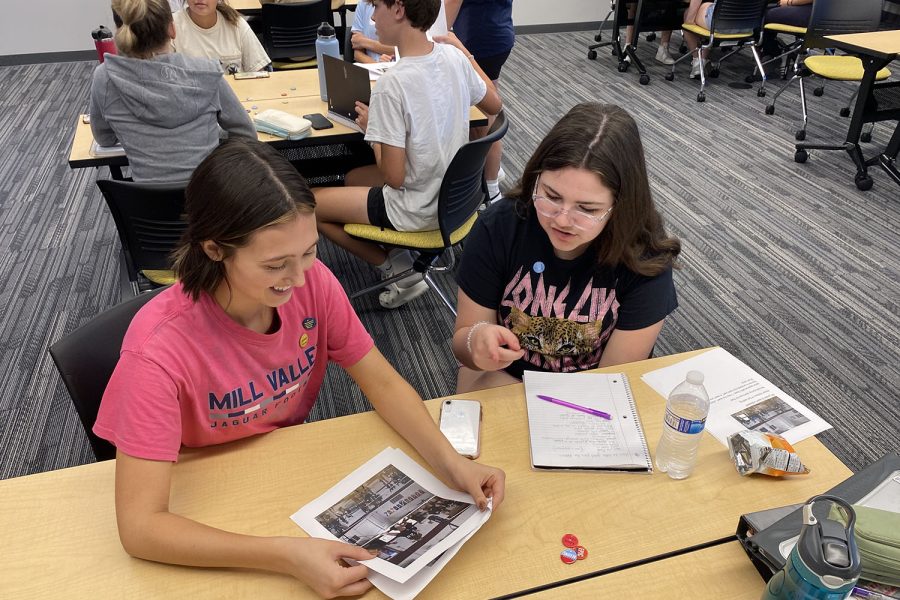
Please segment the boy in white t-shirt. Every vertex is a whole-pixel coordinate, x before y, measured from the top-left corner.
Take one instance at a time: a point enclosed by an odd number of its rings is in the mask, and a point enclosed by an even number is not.
[[[245,20],[232,7],[214,0],[188,0],[185,8],[173,14],[176,30],[176,37],[173,44],[177,52],[192,56],[206,57],[218,60],[226,74],[241,71],[258,71],[266,69],[271,61],[255,34]]]
[[[412,264],[409,253],[395,253],[391,256],[379,245],[350,238],[343,230],[344,223],[366,223],[403,231],[437,230],[437,199],[443,175],[456,152],[469,139],[469,107],[475,105],[488,115],[496,115],[503,106],[494,86],[459,40],[452,34],[435,37],[435,43],[427,39],[426,32],[438,16],[441,0],[364,0],[374,5],[373,17],[379,41],[397,47],[402,58],[375,83],[369,107],[357,102],[357,121],[374,151],[376,164],[355,169],[347,174],[344,188],[321,188],[315,190],[320,232],[334,242],[378,268],[387,276],[404,271]],[[390,286],[378,298],[383,307],[395,308],[424,293],[428,286],[418,276]]]

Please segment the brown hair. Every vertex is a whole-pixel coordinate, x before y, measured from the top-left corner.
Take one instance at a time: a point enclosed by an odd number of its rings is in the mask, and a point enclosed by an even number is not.
[[[114,15],[114,21],[122,23],[117,28],[115,35],[116,48],[119,53],[134,58],[149,58],[151,54],[169,41],[169,27],[173,20],[171,10],[167,0],[112,0],[111,5]]]
[[[522,178],[508,195],[517,200],[522,215],[532,208],[532,195],[538,176],[544,171],[553,171],[570,167],[590,170],[613,192],[615,203],[608,222],[591,245],[600,264],[612,266],[623,264],[631,271],[653,277],[674,264],[681,248],[679,239],[666,235],[662,218],[654,205],[647,175],[643,148],[636,123],[624,109],[612,104],[583,103],[575,106],[557,123],[542,141],[526,165]]]
[[[380,0],[385,6],[390,7],[398,3],[402,4],[405,9],[405,15],[411,26],[422,31],[426,31],[433,25],[437,18],[440,10],[441,0]],[[372,4],[374,4],[373,0],[364,0]]]
[[[196,168],[187,186],[185,198],[188,226],[178,247],[173,254],[174,270],[186,293],[196,302],[203,291],[212,294],[225,277],[224,264],[208,256],[201,245],[211,239],[223,250],[226,259],[236,249],[247,245],[254,233],[268,226],[287,222],[301,214],[313,214],[315,206],[315,199],[306,181],[287,160],[267,144],[246,138],[234,137],[223,142]]]
[[[238,21],[242,18],[236,10],[228,4],[227,0],[218,0],[216,7],[217,11],[221,13],[227,22],[231,25],[237,25]]]

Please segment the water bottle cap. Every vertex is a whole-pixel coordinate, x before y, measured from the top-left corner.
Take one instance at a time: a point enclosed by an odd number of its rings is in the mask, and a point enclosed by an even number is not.
[[[686,380],[690,383],[696,385],[701,385],[704,380],[704,376],[702,372],[694,370],[687,372]]]
[[[335,31],[332,25],[327,22],[322,22],[317,31],[317,35],[321,37],[335,37]]]

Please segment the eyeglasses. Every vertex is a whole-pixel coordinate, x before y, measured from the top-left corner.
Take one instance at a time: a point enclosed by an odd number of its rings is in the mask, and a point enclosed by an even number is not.
[[[612,210],[612,206],[600,215],[592,214],[578,208],[570,209],[563,208],[561,199],[556,200],[543,196],[537,194],[540,178],[538,176],[532,196],[532,198],[536,211],[543,216],[552,219],[557,217],[562,214],[566,214],[570,219],[574,227],[578,229],[585,230],[593,228],[602,223]]]

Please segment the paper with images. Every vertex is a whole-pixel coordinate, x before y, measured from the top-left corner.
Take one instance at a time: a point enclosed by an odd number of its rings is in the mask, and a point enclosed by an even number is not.
[[[443,565],[440,560],[431,565],[431,575],[422,583],[422,578],[411,581],[418,573],[426,573],[430,563],[474,533],[490,517],[490,511],[479,511],[470,495],[450,489],[400,450],[388,448],[355,470],[322,495],[297,511],[291,518],[311,536],[347,542],[370,550],[375,558],[363,562],[369,569],[398,583],[424,587]],[[380,578],[373,578],[372,583],[378,585]]]
[[[830,424],[781,390],[723,348],[716,348],[668,367],[649,372],[642,376],[643,381],[665,398],[673,388],[682,382],[690,369],[704,373],[704,384],[710,399],[710,408],[705,428],[718,440],[726,446],[728,436],[743,429],[779,434],[793,444],[832,427]]]
[[[532,467],[540,468],[652,471],[652,465],[627,378],[624,374],[556,373],[525,371],[523,378],[525,386],[531,448]],[[610,414],[611,419],[605,418],[539,399],[539,394]]]

